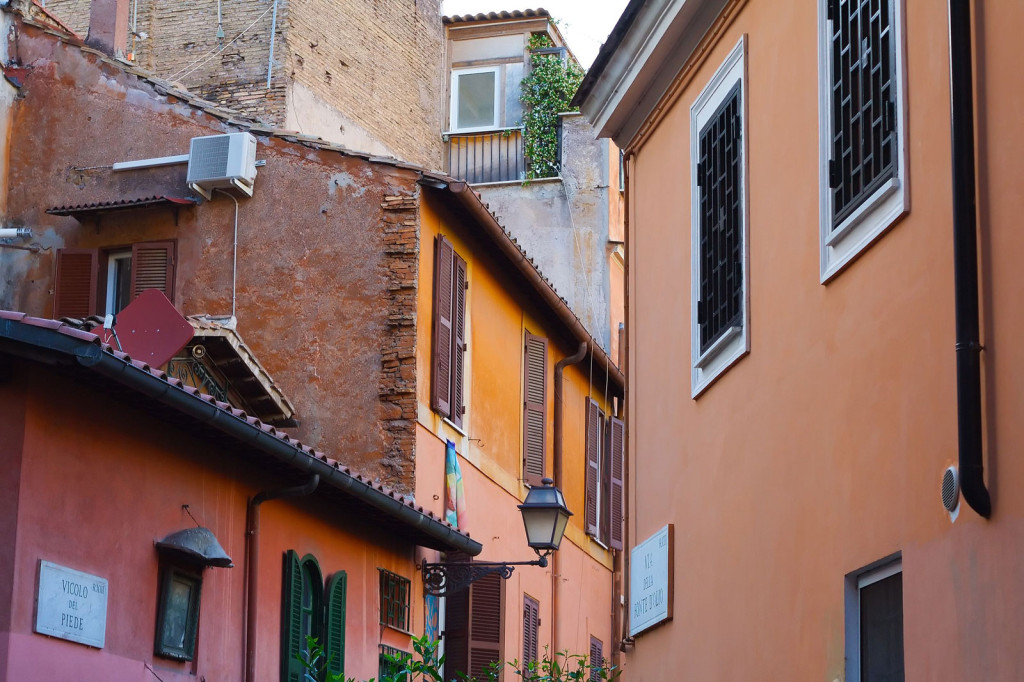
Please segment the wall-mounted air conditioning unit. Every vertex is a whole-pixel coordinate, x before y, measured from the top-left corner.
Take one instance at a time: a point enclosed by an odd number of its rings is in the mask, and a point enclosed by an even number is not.
[[[192,138],[191,142],[187,173],[187,182],[190,188],[211,200],[213,190],[219,188],[235,188],[249,196],[253,194],[253,185],[256,175],[256,138],[248,133],[235,133]]]

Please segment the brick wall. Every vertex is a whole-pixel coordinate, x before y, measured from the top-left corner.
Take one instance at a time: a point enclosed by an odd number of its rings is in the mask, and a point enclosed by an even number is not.
[[[306,0],[293,3],[290,31],[287,38],[290,50],[289,70],[293,78],[336,107],[356,123],[377,134],[401,158],[433,168],[441,168],[442,144],[440,138],[443,89],[443,34],[439,0],[381,0],[339,3],[328,0]]]
[[[149,38],[136,42],[136,61],[140,66],[182,85],[205,98],[240,111],[246,115],[278,124],[282,120],[285,106],[286,84],[282,79],[283,69],[279,64],[274,70],[271,89],[266,88],[274,4],[269,0],[221,0],[221,17],[224,39],[217,39],[217,0],[188,0],[170,3],[157,0],[139,0],[138,31],[148,33]],[[274,60],[280,62],[289,10],[289,0],[278,2]]]
[[[272,0],[221,0],[221,19],[225,38],[217,39],[217,0],[138,0],[138,30],[149,37],[135,42],[136,63],[162,77],[176,81],[200,96],[274,125],[284,126],[290,84],[299,83],[370,137],[399,158],[435,169],[441,167],[442,144],[440,138],[443,89],[443,30],[440,18],[440,0],[353,0],[342,4],[331,0],[280,0],[278,7],[272,87],[266,88],[273,6]],[[89,0],[48,0],[46,7],[84,38],[89,24]],[[346,144],[344,124],[336,132],[317,129],[315,133]]]

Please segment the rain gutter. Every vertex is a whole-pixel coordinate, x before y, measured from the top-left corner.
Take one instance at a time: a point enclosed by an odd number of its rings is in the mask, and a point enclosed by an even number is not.
[[[253,682],[256,678],[256,660],[258,597],[260,508],[262,503],[270,500],[292,498],[311,495],[317,489],[320,479],[319,475],[315,474],[303,485],[262,491],[250,500],[248,507],[247,529],[245,542],[247,575],[246,579],[245,636],[243,645],[245,665],[244,678],[246,682]]]
[[[566,366],[579,363],[585,358],[587,350],[587,343],[581,342],[576,353],[563,359],[556,363],[554,370],[553,478],[555,487],[562,489],[563,467],[563,400],[564,370]],[[551,581],[552,597],[551,611],[552,615],[551,642],[551,650],[555,652],[560,651],[557,634],[561,579],[559,553],[554,551],[551,556]]]

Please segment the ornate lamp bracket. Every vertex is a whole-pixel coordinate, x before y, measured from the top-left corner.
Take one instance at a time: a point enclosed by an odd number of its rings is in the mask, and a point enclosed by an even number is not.
[[[472,583],[488,575],[497,573],[505,580],[510,578],[516,566],[533,566],[546,567],[549,563],[544,555],[536,560],[516,562],[471,562],[429,563],[424,559],[420,566],[426,593],[436,596],[447,596],[466,588]]]

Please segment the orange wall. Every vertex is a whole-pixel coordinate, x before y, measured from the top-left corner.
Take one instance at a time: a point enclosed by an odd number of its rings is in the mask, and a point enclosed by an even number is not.
[[[503,561],[535,559],[527,544],[518,505],[528,492],[522,482],[522,388],[524,331],[549,337],[548,376],[553,377],[554,364],[577,349],[562,346],[537,306],[520,303],[528,297],[508,275],[497,272],[494,260],[484,254],[476,242],[468,241],[462,220],[427,196],[421,204],[421,248],[419,302],[420,319],[417,351],[419,376],[430,377],[434,235],[443,233],[467,262],[469,287],[467,305],[468,331],[465,433],[461,433],[430,409],[430,380],[419,382],[419,427],[417,433],[417,502],[438,514],[444,513],[443,491],[445,439],[455,442],[464,479],[470,534],[485,546],[479,560]],[[589,364],[566,367],[564,378],[564,464],[562,486],[568,507],[575,513],[557,554],[562,583],[558,619],[551,619],[551,568],[519,567],[505,586],[504,650],[506,659],[522,658],[522,603],[524,591],[541,603],[541,647],[551,642],[551,624],[558,622],[557,648],[587,654],[590,634],[603,639],[606,655],[611,652],[611,553],[585,534],[584,517],[585,487],[585,400],[589,394],[609,413],[604,386],[591,382]],[[552,474],[551,449],[553,441],[553,378],[548,380],[548,473]]]
[[[944,4],[906,2],[910,213],[827,285],[819,284],[817,3],[775,3],[753,0],[743,6],[651,135],[639,146],[630,179],[629,384],[630,541],[636,544],[669,522],[675,524],[675,620],[638,637],[629,661],[630,680],[663,680],[667,668],[679,679],[842,679],[844,666],[843,575],[894,552],[903,551],[906,679],[1023,679],[1019,637],[1024,628],[1024,593],[1018,585],[1024,562],[1018,550],[1024,533],[1024,460],[1015,456],[1024,438],[1019,412],[1023,362],[1020,264],[1024,240],[1016,225],[1024,207],[1017,177],[1024,137],[1019,130],[1021,53],[1015,28],[1024,22],[1020,3],[979,3],[979,111],[986,408],[988,421],[986,466],[994,497],[995,515],[985,522],[965,506],[953,526],[939,499],[942,471],[957,459],[949,128],[948,24]],[[743,34],[747,34],[751,351],[696,400],[690,399],[690,105]]]
[[[146,679],[145,665],[151,665],[163,680],[242,680],[243,655],[246,506],[248,498],[259,491],[295,484],[259,474],[221,446],[168,428],[144,412],[47,371],[35,371],[25,384],[26,372],[1,392],[7,394],[27,386],[24,450],[17,523],[11,620],[0,625],[0,638],[11,648],[0,670],[0,680],[63,679],[85,680]],[[412,579],[413,630],[422,629],[422,594],[414,572],[412,548],[338,518],[336,510],[316,495],[308,499],[268,501],[261,509],[257,679],[266,682],[279,680],[282,566],[282,555],[288,549],[316,555],[325,577],[340,569],[348,574],[346,674],[362,679],[377,675],[377,647],[380,642],[409,650],[409,636],[379,626],[378,566]],[[181,507],[186,503],[197,520],[212,530],[235,564],[234,569],[212,568],[204,570],[196,666],[153,656],[158,590],[158,556],[152,543],[168,534],[194,524]],[[36,584],[40,559],[107,578],[109,594],[105,647],[99,650],[33,633]],[[19,456],[4,445],[3,465]],[[18,424],[4,420],[4,432]]]

